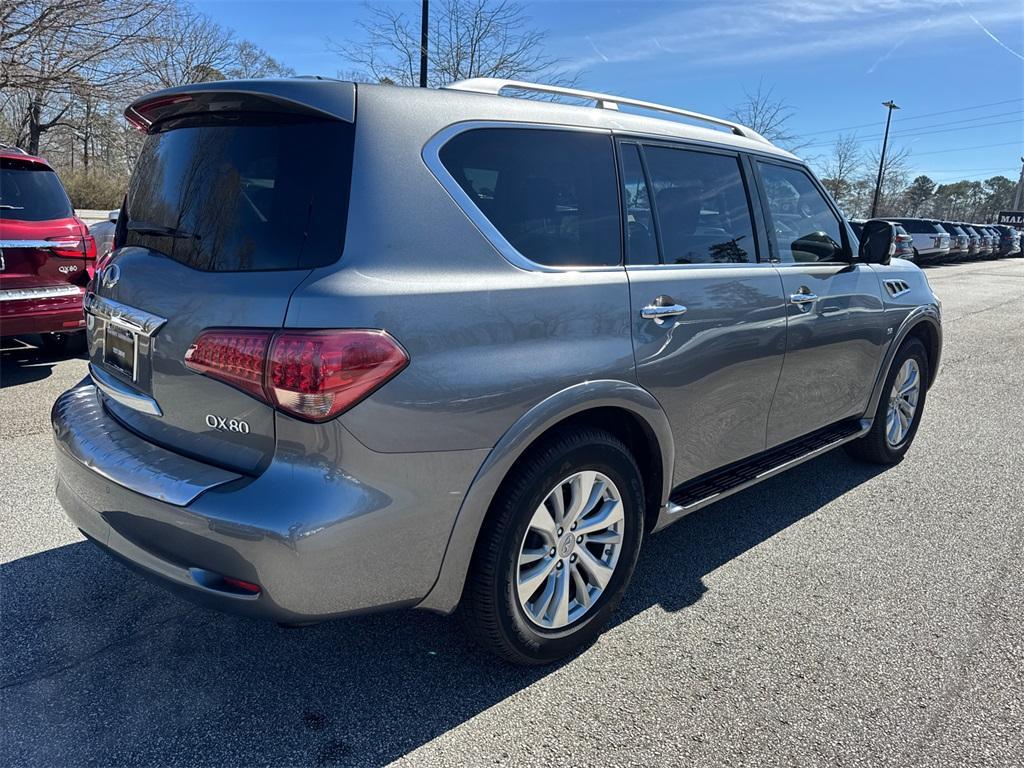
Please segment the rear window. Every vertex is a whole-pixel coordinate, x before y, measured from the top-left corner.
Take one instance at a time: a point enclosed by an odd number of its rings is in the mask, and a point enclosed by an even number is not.
[[[931,222],[914,219],[899,219],[898,222],[902,224],[909,234],[935,234],[940,230],[937,226]]]
[[[331,264],[341,256],[346,226],[353,148],[353,127],[350,123],[279,115],[220,115],[171,121],[146,139],[130,185],[124,216],[119,224],[118,245],[148,247],[190,267],[208,271],[252,271],[309,268]]]
[[[447,142],[438,154],[446,169],[488,220],[517,251],[535,263],[552,266],[607,266],[621,263],[621,243],[617,184],[611,136],[597,133],[540,129],[484,128],[463,132]]]
[[[48,167],[15,158],[1,158],[0,163],[0,219],[27,221],[42,221],[68,218],[74,215],[70,201],[56,174]]]

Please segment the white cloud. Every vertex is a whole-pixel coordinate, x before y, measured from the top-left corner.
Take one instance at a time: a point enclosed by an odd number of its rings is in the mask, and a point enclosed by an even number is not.
[[[570,43],[564,39],[556,42],[576,48],[578,54],[567,62],[568,69],[582,70],[610,64],[684,58],[688,67],[724,66],[806,58],[846,51],[882,50],[869,72],[887,59],[900,45],[918,33],[926,34],[929,43],[959,35],[977,35],[987,25],[1024,21],[1024,7],[1015,0],[981,0],[963,3],[927,0],[749,0],[745,1],[676,8],[613,31]]]

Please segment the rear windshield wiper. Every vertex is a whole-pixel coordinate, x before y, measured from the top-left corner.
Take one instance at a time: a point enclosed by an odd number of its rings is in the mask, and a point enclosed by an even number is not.
[[[0,204],[0,210],[24,210],[24,206],[18,206],[6,204]]]
[[[200,240],[200,235],[172,227],[152,224],[144,222],[129,222],[127,225],[127,230],[146,235],[161,236],[176,238]]]

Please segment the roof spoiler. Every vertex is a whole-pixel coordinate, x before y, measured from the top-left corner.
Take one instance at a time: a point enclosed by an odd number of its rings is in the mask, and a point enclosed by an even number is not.
[[[179,116],[227,111],[264,111],[306,114],[354,123],[356,85],[352,82],[310,77],[278,79],[218,81],[186,85],[157,91],[134,101],[126,108],[124,115],[131,124],[143,132],[149,132],[154,124],[165,119]]]

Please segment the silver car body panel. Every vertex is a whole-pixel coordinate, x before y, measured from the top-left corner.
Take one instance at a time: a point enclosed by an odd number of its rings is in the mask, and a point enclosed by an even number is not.
[[[435,161],[444,140],[466,129],[492,125],[592,131],[798,162],[790,153],[733,133],[623,112],[464,92],[360,85],[347,230],[342,258],[327,267],[269,273],[202,273],[135,247],[112,253],[122,279],[94,289],[90,354],[101,376],[66,395],[54,410],[59,498],[75,524],[110,550],[196,595],[211,592],[194,569],[222,572],[263,586],[259,599],[220,594],[221,606],[288,621],[304,621],[400,604],[450,612],[459,601],[478,533],[504,477],[526,450],[559,422],[595,409],[615,409],[638,425],[656,448],[660,479],[650,493],[658,528],[675,519],[669,500],[673,487],[707,470],[765,450],[776,440],[850,416],[870,415],[895,347],[922,322],[938,326],[938,304],[919,269],[906,262],[845,268],[754,264],[567,269],[538,266],[514,250]],[[410,356],[409,367],[350,410],[323,425],[298,421],[225,384],[191,372],[181,362],[190,344],[204,328],[234,326],[265,328],[382,328],[393,334]],[[163,320],[145,339],[160,354],[141,364],[139,382],[102,375],[102,326],[135,311]],[[280,92],[283,101],[324,88],[311,108],[346,120],[346,88],[332,82],[305,81]],[[803,382],[834,362],[848,379],[810,391],[814,408],[796,409],[797,397],[779,396],[780,382]],[[821,313],[804,320],[786,303],[789,279],[821,285]],[[689,308],[685,316],[659,325],[640,313],[653,296],[668,291]],[[253,427],[247,436],[208,431],[202,418],[209,413],[244,419]],[[163,473],[113,474],[127,445]],[[76,435],[108,432],[113,448],[92,452]],[[161,93],[228,92],[243,85],[222,82]],[[911,289],[890,301],[881,280],[902,279]],[[243,88],[274,96],[282,81],[262,81]],[[162,414],[146,413],[132,391],[153,401]],[[767,237],[754,200],[758,241]],[[95,404],[87,413],[67,405],[80,400]]]

